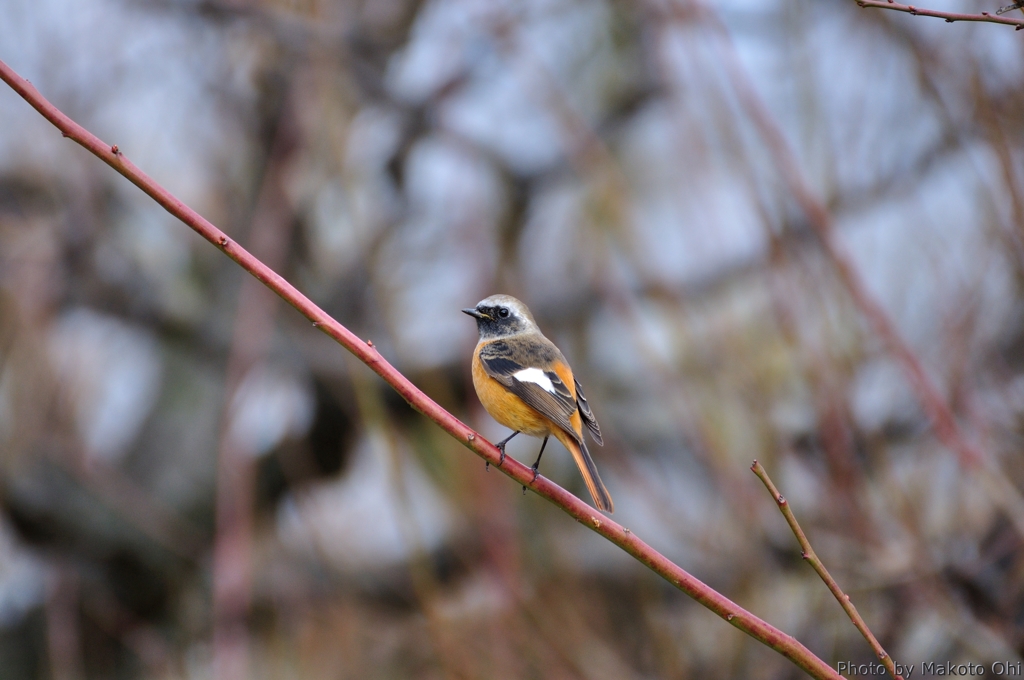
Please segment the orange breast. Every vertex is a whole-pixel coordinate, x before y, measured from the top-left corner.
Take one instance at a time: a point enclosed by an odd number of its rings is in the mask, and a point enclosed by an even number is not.
[[[549,420],[509,391],[499,382],[487,375],[478,357],[478,353],[474,352],[472,367],[473,383],[481,403],[489,414],[501,425],[536,437],[544,437],[551,433],[553,428]]]
[[[472,374],[475,389],[482,404],[489,414],[498,422],[504,426],[537,437],[543,437],[561,429],[498,382],[487,374],[479,359],[479,353],[475,350],[472,365]],[[558,362],[547,369],[555,371],[575,397],[575,383],[571,370],[567,364]],[[570,416],[569,420],[577,437],[582,438],[582,420],[578,409]]]

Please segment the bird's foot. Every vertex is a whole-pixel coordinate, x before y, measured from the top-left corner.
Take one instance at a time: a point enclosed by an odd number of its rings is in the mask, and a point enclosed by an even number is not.
[[[538,476],[538,468],[536,464],[530,468],[532,470],[533,474],[530,484],[531,485],[535,483]],[[526,484],[522,488],[524,496],[525,495],[527,488]]]

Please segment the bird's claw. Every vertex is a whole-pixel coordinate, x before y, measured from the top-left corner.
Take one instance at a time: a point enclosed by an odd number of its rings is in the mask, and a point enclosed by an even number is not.
[[[539,466],[535,465],[530,468],[532,470],[533,474],[530,484],[531,486],[535,482],[538,476],[538,467]],[[527,488],[526,484],[522,488],[524,496],[525,495]]]
[[[495,465],[499,468],[501,468],[505,460],[506,456],[503,445],[498,447],[500,454],[499,462]],[[489,461],[485,461],[485,471],[489,471],[490,463]]]

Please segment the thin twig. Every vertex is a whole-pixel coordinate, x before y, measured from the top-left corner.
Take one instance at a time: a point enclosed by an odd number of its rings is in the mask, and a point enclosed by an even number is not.
[[[885,9],[917,15],[944,19],[948,23],[953,23],[959,21],[992,23],[1015,26],[1015,30],[1021,30],[1024,26],[1024,19],[1016,19],[998,16],[999,12],[994,13],[984,12],[973,14],[954,13],[917,7],[913,5],[906,5],[884,0],[855,0],[861,8],[876,8]],[[1014,7],[1010,6],[1002,9],[1011,9]]]
[[[596,533],[600,534],[732,625],[780,653],[813,677],[837,680],[842,676],[794,638],[747,611],[673,563],[624,527],[602,515],[578,498],[543,476],[534,476],[532,469],[511,458],[501,461],[498,449],[432,400],[384,359],[369,340],[363,341],[328,315],[281,276],[269,268],[216,227],[159,185],[124,156],[116,145],[110,146],[73,121],[51,104],[26,80],[0,60],[0,77],[65,135],[84,147],[127,178],[172,214],[210,242],[299,311],[319,329],[347,349],[380,376],[416,410],[428,417],[457,440],[521,485],[529,488]]]
[[[898,674],[893,660],[885,651],[869,629],[848,595],[843,592],[816,554],[806,536],[799,525],[786,499],[778,490],[761,464],[756,459],[750,468],[761,480],[772,496],[801,546],[803,558],[809,563],[826,585],[847,614],[855,626],[869,643],[876,655],[892,677],[898,680],[904,679]]]

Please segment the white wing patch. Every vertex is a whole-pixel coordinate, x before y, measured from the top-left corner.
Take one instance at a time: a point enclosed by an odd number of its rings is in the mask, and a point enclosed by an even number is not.
[[[552,394],[557,394],[555,387],[549,377],[541,369],[531,367],[519,371],[513,374],[513,377],[522,382],[530,382],[538,385],[546,391]]]

